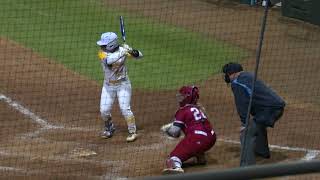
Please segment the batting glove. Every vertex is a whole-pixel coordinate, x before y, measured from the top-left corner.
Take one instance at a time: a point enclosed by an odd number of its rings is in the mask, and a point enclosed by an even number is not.
[[[126,50],[130,52],[131,50],[132,52],[132,48],[127,44],[123,44],[122,47],[126,49]]]

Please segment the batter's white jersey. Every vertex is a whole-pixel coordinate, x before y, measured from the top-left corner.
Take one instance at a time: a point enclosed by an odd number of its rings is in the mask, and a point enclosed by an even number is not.
[[[111,115],[112,106],[116,97],[118,97],[119,106],[123,116],[127,119],[133,116],[130,105],[131,97],[131,84],[129,79],[127,70],[126,63],[127,58],[131,56],[128,52],[128,49],[120,46],[118,50],[112,53],[100,52],[98,53],[103,53],[102,55],[100,54],[99,55],[104,73],[104,82],[101,95],[100,109],[102,116],[106,116]],[[139,56],[138,58],[142,57],[142,54],[139,50]]]
[[[101,60],[101,64],[104,72],[104,84],[115,84],[122,80],[128,79],[128,75],[127,68],[125,64],[126,61],[128,56],[128,50],[120,46],[118,50],[112,53],[106,53],[106,58]]]

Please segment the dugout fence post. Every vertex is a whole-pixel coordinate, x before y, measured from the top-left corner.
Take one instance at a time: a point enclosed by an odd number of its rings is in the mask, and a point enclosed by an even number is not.
[[[241,166],[243,166],[255,164],[255,159],[251,158],[255,156],[254,155],[248,156],[248,153],[255,153],[250,150],[247,149],[253,147],[249,147],[252,140],[253,139],[249,139],[252,138],[249,131],[250,131],[252,123],[252,118],[250,118],[250,112],[252,104],[252,100],[255,88],[255,84],[257,79],[258,72],[260,61],[261,52],[264,38],[264,36],[266,25],[270,0],[265,0],[263,1],[264,9],[264,14],[262,20],[261,28],[259,38],[259,43],[257,48],[256,57],[256,61],[254,73],[254,78],[252,82],[252,93],[251,93],[247,111],[246,118],[243,141],[241,143],[240,165]]]

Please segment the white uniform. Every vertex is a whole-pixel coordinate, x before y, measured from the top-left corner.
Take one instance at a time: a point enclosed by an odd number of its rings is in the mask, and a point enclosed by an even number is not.
[[[114,101],[117,97],[121,112],[127,122],[128,128],[129,133],[136,133],[136,128],[135,121],[133,111],[132,113],[130,104],[131,98],[131,83],[129,79],[126,64],[125,64],[127,59],[130,55],[127,49],[120,46],[118,50],[112,53],[100,52],[101,53],[105,53],[105,58],[101,58],[101,63],[104,73],[104,81],[101,96],[100,107],[100,111],[102,116],[105,121],[108,121],[109,115],[111,118],[111,112]]]
[[[106,32],[101,35],[101,39],[97,43],[101,49],[98,53],[99,58],[104,72],[104,81],[102,89],[100,104],[100,108],[101,116],[105,123],[105,129],[102,134],[102,138],[111,138],[115,130],[112,120],[111,112],[113,103],[116,98],[118,98],[118,100],[121,112],[127,122],[129,135],[126,141],[130,142],[134,141],[137,137],[135,120],[134,115],[131,110],[130,104],[131,98],[131,84],[129,79],[127,70],[126,63],[127,58],[131,56],[137,59],[138,58],[142,57],[142,52],[133,49],[126,44],[119,46],[117,39],[117,35],[113,32]]]

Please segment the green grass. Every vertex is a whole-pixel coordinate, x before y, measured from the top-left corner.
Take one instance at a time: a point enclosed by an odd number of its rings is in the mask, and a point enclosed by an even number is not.
[[[145,18],[138,17],[103,5],[101,1],[97,0],[5,0],[0,3],[0,35],[20,43],[47,57],[64,65],[68,68],[90,78],[101,82],[103,78],[101,67],[96,55],[97,50],[96,41],[100,38],[100,34],[105,31],[113,31],[119,34],[119,23],[118,19],[119,15],[124,15],[128,44],[142,51],[145,57],[140,61],[128,61],[130,78],[135,88],[159,89],[170,89],[175,88],[183,84],[190,84],[206,79],[214,73],[218,73],[224,62],[242,58],[246,55],[245,51],[227,44],[211,39],[209,40],[199,34],[190,32],[184,29],[167,25],[156,23]]]

